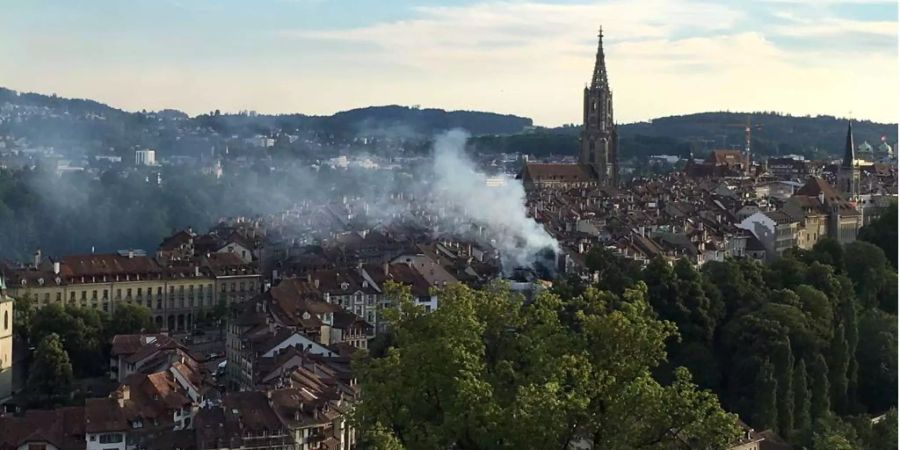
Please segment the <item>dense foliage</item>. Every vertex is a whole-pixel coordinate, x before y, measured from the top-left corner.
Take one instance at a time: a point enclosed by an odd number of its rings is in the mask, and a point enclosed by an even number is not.
[[[891,204],[881,216],[870,224],[862,228],[859,233],[859,239],[869,242],[878,246],[885,254],[893,266],[895,270],[898,268],[898,213],[897,202],[892,202]]]
[[[51,333],[42,339],[34,354],[34,360],[29,371],[26,389],[26,393],[33,403],[44,405],[52,405],[60,403],[65,403],[68,399],[73,379],[73,369],[68,355],[64,349],[59,337],[56,333]]]
[[[530,303],[500,284],[476,291],[460,285],[444,288],[440,293],[441,308],[429,314],[412,304],[408,290],[390,287],[388,295],[400,301],[398,310],[386,311],[393,328],[384,346],[373,349],[374,359],[360,359],[356,364],[362,399],[356,411],[364,448],[395,449],[444,449],[448,448],[521,449],[567,448],[573,444],[593,443],[595,448],[627,449],[665,449],[686,446],[693,448],[721,448],[737,436],[736,418],[722,410],[714,394],[696,388],[687,369],[676,369],[670,383],[660,384],[650,372],[666,359],[665,342],[676,335],[674,324],[658,320],[646,300],[647,288],[640,283],[618,295],[589,288],[574,299],[547,293],[540,294]]]
[[[642,269],[608,251],[600,250],[588,256],[587,263],[597,276],[597,287],[619,293],[645,282],[649,301],[659,318],[676,323],[681,339],[668,341],[669,361],[655,372],[659,380],[671,380],[675,375],[674,367],[686,366],[700,386],[716,391],[726,410],[732,411],[757,429],[771,428],[796,444],[821,449],[847,440],[853,448],[881,448],[861,437],[859,416],[882,414],[897,405],[897,275],[880,248],[861,240],[844,246],[826,238],[809,251],[796,250],[767,266],[749,259],[706,263],[700,272],[685,260],[672,265],[658,258]],[[574,295],[587,288],[575,278],[556,287],[557,291]]]
[[[77,377],[104,376],[109,358],[110,340],[117,334],[127,334],[156,331],[150,310],[142,306],[130,304],[122,304],[117,306],[112,314],[104,314],[95,309],[75,307],[63,307],[57,304],[50,304],[35,310],[32,297],[27,294],[15,299],[16,324],[15,331],[20,338],[31,345],[37,345],[52,335],[56,337],[64,351],[71,360],[71,368]]]

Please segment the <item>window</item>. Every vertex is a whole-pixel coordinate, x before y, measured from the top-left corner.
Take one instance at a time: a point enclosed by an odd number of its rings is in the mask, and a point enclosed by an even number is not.
[[[121,434],[115,433],[111,433],[105,434],[100,435],[99,442],[102,444],[121,443],[123,439],[122,438]]]
[[[98,294],[97,290],[93,290],[92,293],[92,300],[96,300],[98,298],[97,295]]]
[[[9,328],[9,315],[8,311],[5,311],[4,314],[4,330],[8,330]]]

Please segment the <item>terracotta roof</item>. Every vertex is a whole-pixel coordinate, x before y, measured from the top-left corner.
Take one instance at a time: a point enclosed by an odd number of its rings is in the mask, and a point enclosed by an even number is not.
[[[523,180],[530,181],[547,181],[570,182],[591,182],[597,179],[592,169],[588,166],[579,164],[541,163],[526,163],[520,176]]]
[[[795,192],[794,196],[803,196],[818,197],[820,193],[824,194],[825,202],[843,201],[842,197],[834,189],[828,182],[821,178],[817,177],[811,177],[802,187]]]
[[[71,277],[113,275],[140,274],[157,274],[162,272],[162,268],[154,259],[147,256],[136,256],[130,257],[117,254],[90,254],[86,255],[75,255],[63,257],[61,261],[61,273]]]
[[[0,448],[16,448],[29,443],[47,442],[62,450],[79,450],[85,448],[85,407],[64,407],[53,410],[28,410],[23,417],[0,417]]]

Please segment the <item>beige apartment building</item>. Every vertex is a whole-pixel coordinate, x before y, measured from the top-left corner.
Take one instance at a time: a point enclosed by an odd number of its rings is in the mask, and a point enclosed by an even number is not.
[[[135,251],[121,251],[113,254],[96,254],[67,256],[54,261],[42,261],[39,251],[35,256],[35,263],[27,267],[6,268],[7,284],[12,296],[30,295],[38,308],[51,304],[91,308],[111,314],[119,304],[125,303],[141,305],[151,310],[157,326],[164,331],[185,331],[191,329],[201,315],[214,309],[220,301],[226,304],[247,300],[260,291],[260,276],[254,265],[245,263],[237,255],[225,254],[162,266],[156,259]]]

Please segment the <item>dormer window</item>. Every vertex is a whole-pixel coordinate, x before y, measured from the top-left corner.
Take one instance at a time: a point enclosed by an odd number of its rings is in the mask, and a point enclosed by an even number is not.
[[[344,290],[345,290],[349,289],[349,283],[345,282],[344,281],[341,285],[341,289]]]

